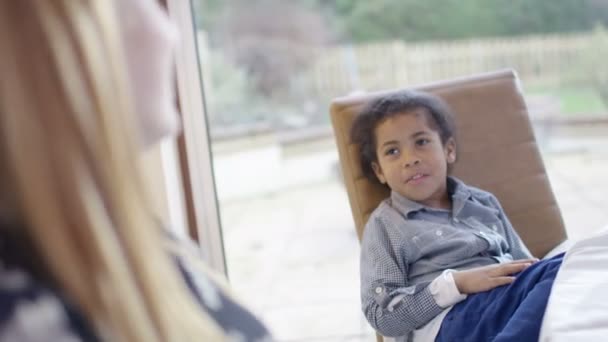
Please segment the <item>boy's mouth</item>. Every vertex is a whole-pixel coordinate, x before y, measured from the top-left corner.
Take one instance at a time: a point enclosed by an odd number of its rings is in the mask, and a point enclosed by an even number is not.
[[[414,175],[406,180],[406,184],[409,183],[417,184],[419,182],[429,176],[427,175],[422,173],[418,173]]]

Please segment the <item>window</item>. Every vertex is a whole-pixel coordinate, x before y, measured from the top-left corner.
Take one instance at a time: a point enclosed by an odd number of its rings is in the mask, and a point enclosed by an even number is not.
[[[369,341],[374,334],[360,313],[358,282],[358,244],[340,172],[328,115],[328,105],[332,98],[355,92],[401,87],[503,68],[513,68],[519,73],[548,172],[571,238],[578,239],[608,224],[608,216],[603,209],[603,194],[608,190],[606,149],[608,142],[605,133],[608,123],[608,70],[604,61],[608,51],[608,33],[602,24],[608,23],[608,5],[590,0],[575,2],[563,0],[493,2],[470,0],[458,2],[385,0],[374,2],[307,0],[295,1],[193,0],[189,9],[170,0],[169,5],[193,34],[185,36],[192,50],[181,52],[181,76],[180,91],[191,103],[190,136],[197,136],[201,143],[186,152],[203,155],[190,174],[203,180],[191,184],[193,192],[203,191],[199,232],[205,247],[221,270],[224,262],[233,288],[269,326],[279,341]],[[197,53],[199,70],[193,66],[189,53]]]

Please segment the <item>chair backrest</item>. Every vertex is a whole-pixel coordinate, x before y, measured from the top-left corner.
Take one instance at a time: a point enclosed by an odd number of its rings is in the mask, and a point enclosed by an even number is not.
[[[540,258],[566,239],[565,227],[539,152],[517,76],[511,69],[419,86],[414,89],[430,92],[442,98],[454,111],[457,126],[458,160],[453,170],[453,175],[472,185],[491,192],[498,198],[516,230],[534,255]],[[366,179],[361,170],[356,146],[350,141],[350,130],[355,117],[369,101],[395,91],[384,91],[334,99],[331,106],[331,116],[346,188],[359,239],[370,214],[388,194],[387,189]]]

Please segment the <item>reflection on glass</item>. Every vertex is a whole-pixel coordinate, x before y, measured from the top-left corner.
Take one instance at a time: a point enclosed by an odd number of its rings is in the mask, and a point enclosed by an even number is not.
[[[337,155],[329,123],[328,106],[332,98],[358,92],[409,86],[501,68],[514,68],[519,74],[548,171],[571,237],[580,238],[608,224],[602,196],[608,190],[606,150],[608,122],[608,30],[608,3],[592,0],[557,0],[529,1],[469,0],[454,2],[435,0],[328,1],[324,0],[193,0],[208,120],[210,124],[215,173],[230,277],[234,289],[266,321],[280,341],[368,341],[373,334],[360,313],[358,285],[358,245],[346,195],[340,179]]]

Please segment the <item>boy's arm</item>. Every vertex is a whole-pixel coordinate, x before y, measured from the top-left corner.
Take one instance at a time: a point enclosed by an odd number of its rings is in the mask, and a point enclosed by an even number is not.
[[[378,217],[372,217],[366,226],[362,243],[361,262],[361,286],[362,308],[365,315],[370,324],[381,334],[385,336],[402,336],[423,326],[449,306],[467,297],[461,295],[455,287],[451,274],[445,273],[431,283],[411,285],[408,280],[408,264],[407,257],[399,250],[399,235],[396,229],[387,230],[386,224]]]
[[[509,253],[513,256],[514,260],[524,259],[528,259],[533,257],[532,255],[521,239],[518,234],[513,227],[498,200],[493,194],[490,198],[491,205],[500,212],[498,215],[504,227],[505,237],[510,248]]]

